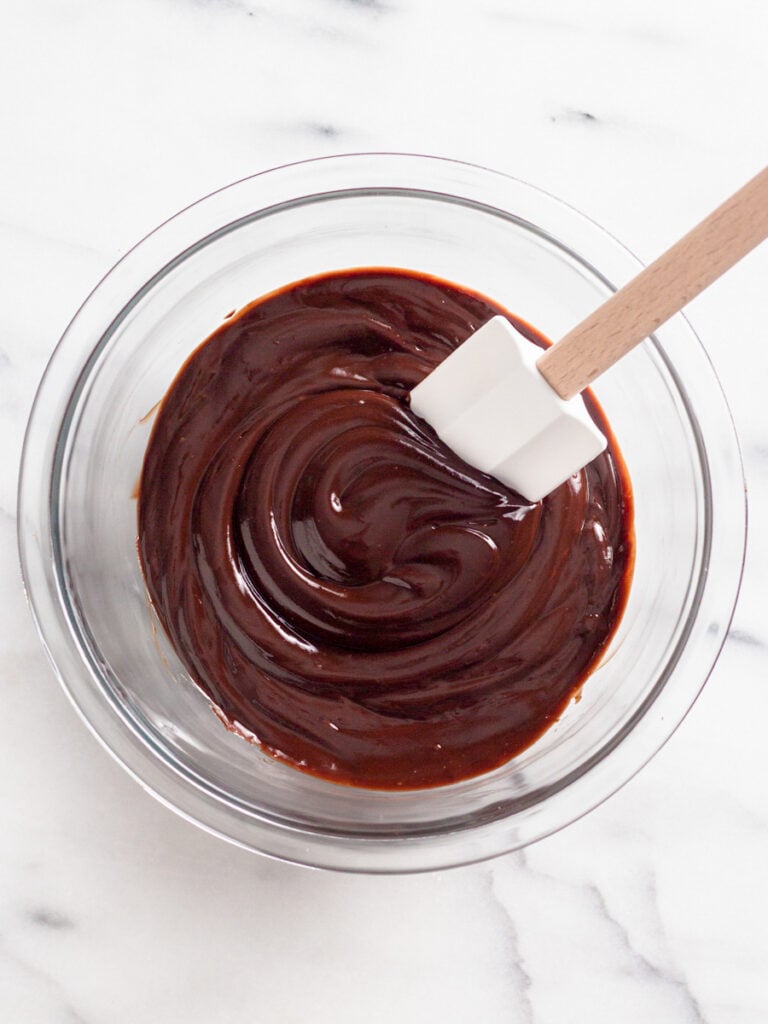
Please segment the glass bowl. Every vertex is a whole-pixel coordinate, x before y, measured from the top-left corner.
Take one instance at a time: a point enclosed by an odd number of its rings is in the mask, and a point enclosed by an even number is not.
[[[724,641],[740,583],[745,537],[745,493],[738,446],[727,407],[711,365],[686,320],[678,315],[601,379],[594,388],[621,446],[635,490],[637,550],[634,580],[621,626],[578,700],[535,744],[499,769],[459,784],[414,792],[380,792],[337,785],[287,767],[224,727],[171,649],[149,608],[137,558],[135,489],[155,407],[189,353],[234,309],[294,279],[341,268],[387,266],[427,272],[484,293],[555,340],[637,272],[641,264],[614,239],[571,208],[527,184],[479,167],[421,156],[361,154],[294,164],[243,180],[204,199],[165,223],[125,256],[86,300],[56,348],[36,396],[25,443],[20,488],[20,549],[27,590],[40,633],[66,692],[96,735],[121,764],[165,804],[210,831],[247,848],[303,864],[358,871],[396,872],[432,869],[476,861],[524,846],[572,822],[624,784],[670,736],[701,690]]]

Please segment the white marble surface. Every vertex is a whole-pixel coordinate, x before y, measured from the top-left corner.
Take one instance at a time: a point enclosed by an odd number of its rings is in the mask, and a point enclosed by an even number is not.
[[[400,878],[346,877],[284,866],[230,847],[178,819],[141,791],[101,750],[67,704],[46,662],[23,600],[15,547],[15,480],[24,424],[44,362],[78,303],[121,253],[161,219],[219,185],[280,162],[333,152],[377,148],[430,152],[484,163],[540,184],[594,217],[648,259],[766,161],[768,5],[762,0],[645,0],[643,4],[596,0],[177,0],[39,0],[3,5],[0,27],[0,633],[0,1020],[9,1024],[240,1024],[246,1022],[566,1024],[577,1021],[763,1024],[768,1018],[768,691],[767,593],[768,437],[764,391],[768,383],[768,248],[764,247],[689,310],[725,384],[744,446],[753,524],[744,586],[731,637],[706,690],[678,733],[636,780],[588,818],[521,854],[442,874]]]

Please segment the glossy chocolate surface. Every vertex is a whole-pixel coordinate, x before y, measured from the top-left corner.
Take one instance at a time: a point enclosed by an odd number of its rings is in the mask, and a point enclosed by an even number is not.
[[[147,451],[140,485],[139,554],[149,594],[159,617],[188,672],[230,721],[254,734],[267,752],[305,770],[339,782],[377,788],[416,788],[450,783],[495,768],[531,743],[560,715],[596,663],[623,610],[632,562],[631,492],[613,440],[605,454],[535,506],[454,456],[408,408],[408,391],[460,342],[501,309],[486,299],[433,278],[398,271],[372,270],[339,273],[302,281],[253,304],[222,325],[188,360],[162,403]],[[534,342],[544,343],[528,326],[510,317]]]

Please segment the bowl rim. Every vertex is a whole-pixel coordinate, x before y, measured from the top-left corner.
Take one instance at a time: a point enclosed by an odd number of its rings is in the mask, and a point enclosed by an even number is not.
[[[492,200],[491,207],[509,214],[509,195],[524,196],[537,213],[537,221],[520,220],[576,257],[607,287],[614,289],[643,265],[625,246],[588,217],[543,190],[511,176],[470,163],[431,156],[397,153],[352,153],[289,163],[242,179],[213,192],[163,222],[128,251],[87,296],[54,349],[36,393],[24,440],[19,481],[18,543],[25,588],[37,630],[63,689],[90,730],[104,747],[146,790],[185,819],[241,847],[310,866],[379,873],[414,872],[481,861],[529,844],[582,817],[631,779],[672,735],[694,703],[715,664],[732,620],[742,576],[746,544],[746,493],[741,456],[732,418],[712,364],[687,319],[680,313],[669,323],[684,335],[708,396],[707,415],[716,416],[716,425],[702,427],[692,408],[687,409],[694,430],[710,513],[713,492],[717,495],[718,515],[708,517],[706,551],[695,597],[666,679],[676,672],[705,597],[719,609],[698,645],[695,678],[678,693],[665,684],[655,689],[629,724],[592,756],[577,778],[554,794],[569,793],[570,810],[560,816],[540,813],[549,796],[540,802],[524,838],[502,827],[510,818],[462,831],[394,838],[307,830],[268,818],[258,819],[232,803],[212,801],[203,781],[182,775],[157,754],[118,707],[108,704],[96,664],[89,665],[66,610],[67,596],[57,569],[57,472],[70,409],[98,349],[130,307],[190,251],[168,243],[181,226],[195,248],[234,226],[226,217],[242,195],[261,194],[263,205],[251,213],[266,215],[282,205],[306,172],[327,187],[292,198],[310,202],[327,194],[355,192],[343,183],[365,178],[368,191],[408,191],[405,181],[422,181],[416,191],[450,199],[458,194],[425,186],[428,179],[471,192],[478,206],[477,196]],[[63,395],[59,368],[72,362],[72,354],[81,355],[75,388]],[[714,468],[719,479],[712,488],[713,465],[707,454],[706,435],[712,433],[728,451]],[[655,336],[652,341],[685,400],[691,385],[683,387],[679,373]],[[104,297],[114,311],[105,330],[92,306]],[[589,236],[589,257],[566,241],[580,230]],[[612,280],[597,268],[603,260],[615,270]],[[634,736],[631,759],[623,741]],[[158,268],[147,278],[147,260]],[[717,596],[713,602],[712,577],[717,578]]]

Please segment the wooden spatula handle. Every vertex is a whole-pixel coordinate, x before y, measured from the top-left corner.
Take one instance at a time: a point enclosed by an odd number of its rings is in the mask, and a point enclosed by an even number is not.
[[[568,399],[577,394],[742,258],[768,236],[768,172],[766,168],[539,358],[537,368],[562,398]]]

